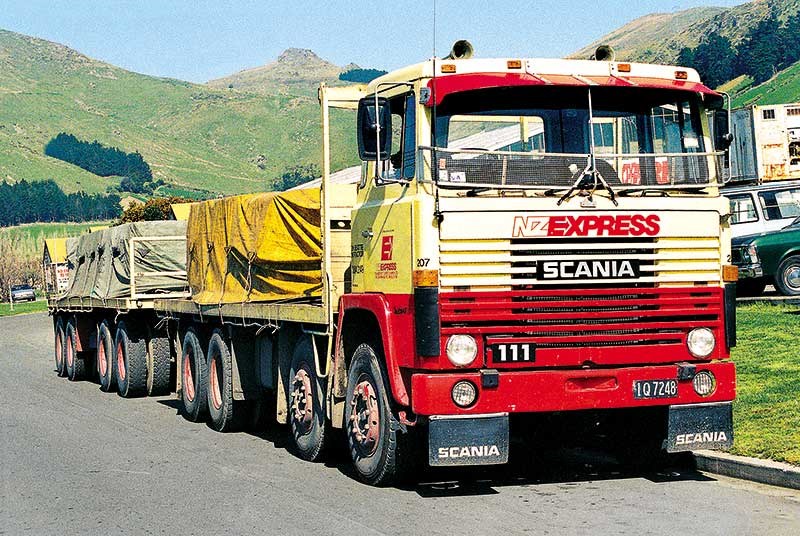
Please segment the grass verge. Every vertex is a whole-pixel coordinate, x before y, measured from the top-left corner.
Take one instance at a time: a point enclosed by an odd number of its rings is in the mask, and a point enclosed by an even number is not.
[[[737,399],[734,405],[734,446],[731,452],[735,454],[776,460],[800,465],[800,355],[797,348],[800,337],[800,308],[789,305],[776,305],[758,303],[738,307],[737,314],[738,344],[732,354],[737,367]]]
[[[47,300],[40,299],[33,302],[25,302],[15,303],[12,311],[11,304],[5,302],[0,304],[0,317],[22,314],[39,312],[43,312],[47,310]]]

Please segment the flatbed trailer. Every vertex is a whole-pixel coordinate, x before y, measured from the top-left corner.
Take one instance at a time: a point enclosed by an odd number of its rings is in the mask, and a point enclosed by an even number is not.
[[[73,360],[108,353],[123,397],[151,393],[148,383],[162,377],[165,361],[184,416],[223,432],[241,429],[262,413],[287,425],[290,449],[305,460],[321,460],[336,428],[343,430],[357,477],[370,484],[386,484],[413,474],[414,465],[486,465],[507,463],[511,433],[536,438],[561,436],[590,442],[602,436],[629,454],[652,460],[665,453],[730,446],[736,381],[730,350],[735,344],[735,270],[730,264],[729,204],[719,193],[722,154],[715,151],[705,112],[722,106],[723,96],[704,86],[693,69],[605,61],[469,59],[470,47],[461,42],[449,58],[431,60],[390,73],[366,85],[320,88],[323,175],[319,192],[318,292],[259,300],[226,298],[227,268],[217,284],[219,299],[198,293],[148,300],[50,302],[56,328],[56,357],[67,355],[58,326],[71,326]],[[359,184],[331,185],[329,113],[336,108],[356,112],[362,172]],[[207,244],[238,262],[252,262],[252,252],[227,243]],[[566,418],[582,424],[569,434],[553,421]],[[238,286],[250,286],[249,270],[233,278]]]

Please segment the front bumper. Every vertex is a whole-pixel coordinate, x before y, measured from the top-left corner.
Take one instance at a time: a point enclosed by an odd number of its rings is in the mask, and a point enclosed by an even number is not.
[[[735,365],[728,361],[696,363],[696,372],[707,370],[712,372],[716,379],[716,389],[710,396],[702,397],[695,393],[691,379],[679,379],[677,396],[671,398],[649,399],[634,399],[633,381],[638,380],[678,379],[678,364],[602,369],[507,371],[499,371],[497,387],[483,387],[480,371],[433,374],[421,373],[413,374],[411,381],[412,411],[418,415],[470,415],[500,413],[525,413],[617,408],[720,402],[732,401],[736,396]],[[460,408],[452,400],[451,391],[454,384],[461,380],[470,380],[479,391],[475,403],[468,408]]]
[[[739,279],[754,279],[763,277],[764,274],[762,266],[759,262],[754,264],[750,264],[738,266]]]

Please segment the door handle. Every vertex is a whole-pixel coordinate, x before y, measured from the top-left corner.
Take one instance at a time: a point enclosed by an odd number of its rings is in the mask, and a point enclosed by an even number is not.
[[[361,235],[363,238],[368,239],[373,237],[374,236],[372,230],[368,229],[364,229],[366,230],[362,230]]]

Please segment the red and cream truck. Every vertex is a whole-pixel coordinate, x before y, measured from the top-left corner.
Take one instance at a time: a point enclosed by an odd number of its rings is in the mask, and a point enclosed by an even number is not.
[[[386,484],[407,473],[407,464],[454,465],[502,464],[508,460],[510,440],[542,415],[616,424],[617,442],[648,454],[731,446],[735,372],[729,351],[735,344],[735,268],[730,265],[729,204],[719,193],[721,152],[715,152],[706,117],[723,106],[723,97],[702,84],[695,71],[680,67],[606,61],[470,57],[470,47],[461,41],[447,59],[434,59],[391,72],[366,85],[320,88],[323,138],[322,187],[219,199],[192,205],[186,224],[186,287],[134,292],[116,301],[95,296],[51,298],[50,307],[56,326],[56,362],[81,360],[113,377],[100,383],[127,396],[145,394],[169,368],[186,416],[225,432],[243,425],[259,407],[288,425],[291,448],[304,459],[319,460],[332,437],[331,428],[343,429],[357,476],[370,484]],[[354,111],[362,167],[357,185],[330,182],[330,112]],[[150,236],[127,241],[131,276],[182,275],[176,267],[135,268]]]

